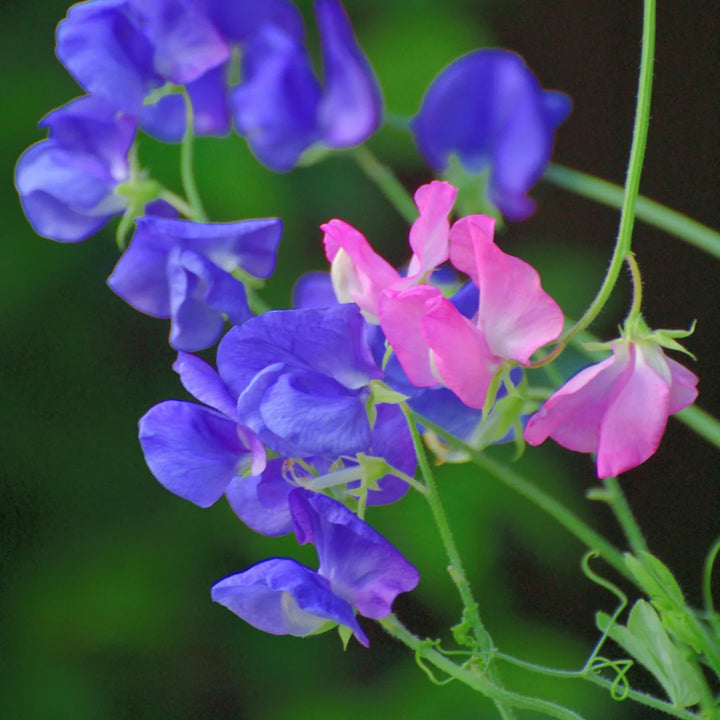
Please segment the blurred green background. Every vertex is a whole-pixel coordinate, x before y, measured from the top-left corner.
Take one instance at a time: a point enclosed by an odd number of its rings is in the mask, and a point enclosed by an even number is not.
[[[417,668],[410,654],[368,621],[369,651],[352,642],[344,653],[335,634],[303,640],[265,636],[209,600],[209,586],[218,579],[269,556],[288,555],[313,563],[312,551],[288,540],[259,537],[241,525],[223,502],[204,512],[164,491],[146,469],[136,438],[136,420],[156,401],[186,397],[172,370],[166,323],[139,315],[108,291],[104,283],[115,262],[114,224],[84,244],[64,246],[35,236],[23,216],[12,185],[13,165],[23,149],[44,136],[35,125],[45,113],[81,93],[53,56],[53,28],[67,10],[63,0],[7,0],[0,5],[0,56],[2,60],[2,219],[0,303],[2,442],[0,461],[0,717],[21,720],[224,720],[346,718],[471,719],[497,717],[491,705],[457,683],[435,688]],[[521,53],[546,88],[562,89],[574,99],[574,112],[557,134],[556,161],[622,183],[631,136],[642,10],[640,1],[538,0],[346,0],[356,31],[378,74],[390,112],[412,115],[433,75],[454,58],[481,45],[500,45]],[[595,643],[594,610],[613,610],[614,599],[585,580],[578,566],[584,549],[537,510],[473,468],[442,467],[439,471],[442,493],[487,625],[500,649],[536,662],[579,669]],[[348,158],[335,157],[318,166],[276,176],[257,165],[239,137],[197,143],[198,177],[207,208],[216,221],[278,215],[286,222],[278,269],[265,294],[273,306],[287,306],[294,278],[304,269],[324,269],[318,224],[338,216],[362,229],[374,245],[398,264],[405,259],[407,227]],[[642,192],[709,225],[720,227],[720,155],[717,69],[720,58],[720,18],[715,0],[660,4],[654,105]],[[699,604],[703,554],[720,531],[717,453],[673,419],[658,454],[622,481],[654,552],[672,567],[691,601]],[[537,264],[545,286],[570,315],[578,315],[597,289],[616,233],[618,214],[540,183],[533,192],[540,208],[531,220],[505,229],[502,247]],[[697,317],[699,330],[686,344],[698,357],[702,407],[719,416],[718,264],[685,244],[639,224],[634,247],[644,273],[646,318],[655,327],[686,327]],[[414,632],[446,640],[459,611],[427,507],[411,496],[396,506],[374,510],[368,518],[420,568],[421,584],[396,603],[398,614]],[[595,478],[588,460],[545,446],[527,453],[520,468],[615,540],[621,540],[606,510],[584,499]],[[590,720],[659,717],[651,712],[612,702],[599,690],[508,670],[504,673],[510,687],[567,702]],[[407,135],[386,128],[370,144],[411,190],[430,178]],[[176,148],[144,140],[139,151],[156,176],[178,190]],[[629,290],[624,280],[595,330],[611,334],[622,315]],[[634,685],[659,693],[642,671],[632,672]],[[300,3],[315,43],[310,0]]]

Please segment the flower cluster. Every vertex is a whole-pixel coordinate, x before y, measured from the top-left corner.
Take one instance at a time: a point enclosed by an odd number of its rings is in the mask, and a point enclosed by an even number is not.
[[[625,323],[622,339],[610,343],[611,356],[579,372],[539,407],[526,375],[538,350],[563,340],[564,312],[542,287],[537,270],[496,245],[494,218],[474,213],[451,222],[459,188],[439,179],[422,186],[414,194],[418,215],[409,232],[410,260],[400,271],[378,255],[359,231],[338,218],[321,225],[330,273],[307,275],[297,283],[293,310],[265,310],[254,292],[274,271],[283,224],[279,217],[210,223],[184,172],[187,201],[164,188],[140,168],[134,141],[139,129],[164,142],[183,142],[183,158],[194,135],[225,135],[233,125],[261,163],[273,171],[288,172],[314,147],[341,149],[363,144],[378,128],[382,114],[381,92],[339,0],[314,0],[323,64],[322,84],[312,68],[300,13],[289,0],[89,0],[74,5],[57,29],[57,56],[87,94],[50,113],[41,123],[49,136],[29,148],[17,163],[15,182],[27,217],[40,234],[65,243],[84,240],[120,214],[118,238],[135,222],[134,235],[107,282],[113,291],[138,311],[170,321],[169,344],[179,353],[173,368],[194,401],[167,400],[152,407],[139,421],[139,439],[149,470],[167,490],[205,509],[224,497],[241,522],[268,537],[293,534],[300,544],[313,543],[319,558],[317,571],[288,558],[270,558],[214,584],[211,598],[267,633],[306,636],[334,627],[369,644],[356,615],[385,619],[397,595],[418,585],[418,571],[364,520],[367,508],[399,502],[411,486],[429,494],[431,484],[415,481],[419,440],[407,418],[413,412],[476,449],[511,439],[536,445],[550,437],[571,450],[596,454],[598,476],[605,478],[631,469],[655,453],[669,416],[695,401],[697,377],[664,354],[662,347],[679,349],[672,331],[649,332],[635,308]],[[468,174],[486,178],[485,199],[507,220],[525,219],[535,208],[527,193],[548,165],[556,131],[571,109],[565,94],[543,90],[521,58],[505,50],[478,50],[455,61],[435,78],[408,127],[428,164],[438,173],[448,172],[457,160]],[[193,354],[218,343],[215,367]]]

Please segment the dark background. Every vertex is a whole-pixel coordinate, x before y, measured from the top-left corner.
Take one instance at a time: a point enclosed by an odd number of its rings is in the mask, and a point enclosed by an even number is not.
[[[166,323],[138,315],[106,289],[105,280],[117,259],[113,225],[85,243],[65,246],[33,235],[12,188],[12,168],[21,151],[44,135],[34,127],[43,115],[81,92],[53,56],[53,29],[67,9],[59,0],[0,2],[2,217],[0,249],[0,398],[0,716],[22,720],[220,720],[306,718],[495,718],[491,705],[458,684],[435,688],[419,671],[410,655],[369,622],[370,651],[352,642],[345,653],[334,634],[304,640],[266,636],[209,601],[210,584],[267,556],[290,555],[312,564],[312,553],[291,541],[257,537],[238,522],[224,503],[204,512],[164,491],[146,469],[136,438],[136,420],[155,402],[184,395],[172,371]],[[499,45],[521,53],[545,87],[565,90],[574,100],[574,111],[557,136],[555,161],[621,183],[629,152],[640,50],[642,3],[624,0],[490,1],[346,0],[356,31],[380,78],[389,111],[414,114],[427,84],[451,59],[482,45]],[[539,512],[472,468],[444,467],[439,470],[441,490],[487,625],[500,649],[549,666],[580,668],[595,642],[594,611],[612,611],[614,599],[588,582],[578,568],[584,548]],[[405,260],[407,227],[346,157],[280,176],[258,166],[239,137],[197,143],[198,176],[208,211],[216,221],[278,215],[286,222],[278,269],[265,294],[274,306],[286,306],[299,270],[325,268],[317,225],[335,216],[358,226],[395,264]],[[641,192],[710,226],[720,227],[719,18],[715,1],[660,3],[652,119]],[[717,452],[672,419],[659,452],[621,481],[654,552],[672,567],[691,601],[699,605],[702,558],[720,530]],[[617,230],[618,213],[540,183],[533,192],[540,208],[531,220],[506,228],[501,244],[539,267],[546,288],[570,315],[578,316],[598,288]],[[720,415],[717,260],[640,223],[633,243],[645,280],[645,318],[654,327],[686,327],[697,317],[699,329],[686,344],[699,358],[691,367],[701,378],[699,406]],[[393,507],[373,511],[369,519],[421,569],[421,586],[395,606],[413,631],[446,640],[459,611],[429,512],[414,496]],[[619,533],[605,508],[584,499],[595,478],[587,459],[549,447],[527,452],[520,468],[620,543]],[[568,702],[590,720],[657,717],[652,712],[611,702],[603,692],[579,683],[553,681],[506,669],[509,686]],[[388,128],[370,142],[411,190],[430,178],[407,135]],[[176,148],[144,140],[140,158],[165,183],[178,190]],[[625,279],[594,330],[609,340],[623,315],[629,291]],[[636,670],[633,683],[657,693],[652,681]],[[310,2],[302,2],[311,38],[315,39]]]

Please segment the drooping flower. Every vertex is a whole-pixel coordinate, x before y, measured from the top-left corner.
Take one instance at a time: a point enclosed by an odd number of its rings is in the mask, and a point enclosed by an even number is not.
[[[542,175],[551,157],[555,129],[564,121],[572,108],[568,96],[558,92],[542,90],[532,72],[518,55],[502,49],[482,49],[470,53],[454,61],[438,75],[427,90],[418,113],[412,121],[411,128],[421,154],[435,171],[442,172],[448,168],[450,157],[455,155],[466,170],[475,173],[488,172],[488,198],[508,220],[523,220],[534,211],[535,204],[526,194]]]
[[[199,223],[183,220],[154,217],[145,217],[137,220],[137,228],[129,248],[121,258],[107,282],[113,291],[138,310],[154,317],[171,319],[170,344],[177,350],[194,351],[207,348],[221,336],[226,317],[238,325],[251,317],[244,285],[231,274],[238,268],[256,277],[268,278],[274,270],[278,245],[282,231],[282,221],[275,218],[224,223]]]
[[[127,198],[114,193],[117,186],[130,178],[128,153],[136,135],[136,125],[133,118],[118,113],[113,106],[98,98],[86,96],[76,99],[48,114],[38,125],[48,129],[48,138],[33,145],[25,151],[18,161],[15,171],[15,182],[26,217],[39,235],[62,242],[79,242],[94,234],[113,217],[122,213],[127,205]]]
[[[538,445],[550,437],[565,448],[579,452],[596,453],[596,470],[599,478],[613,477],[646,461],[658,448],[669,416],[692,404],[697,396],[697,377],[683,366],[665,355],[659,344],[649,339],[641,340],[623,338],[611,343],[612,355],[599,363],[589,366],[574,376],[549,398],[527,424],[524,436],[529,445]]]
[[[367,646],[368,640],[354,616],[354,610],[366,617],[380,619],[389,615],[394,598],[400,593],[412,590],[420,580],[417,570],[383,537],[339,502],[328,497],[296,487],[289,495],[289,505],[295,534],[301,545],[309,542],[315,545],[319,560],[318,572],[313,571],[288,559],[276,558],[258,564],[245,571],[228,577],[214,585],[211,591],[211,597],[254,626],[271,633],[305,636],[318,630],[329,621],[349,627],[361,643]]]
[[[236,409],[236,399],[215,371],[201,359],[185,353],[180,353],[173,369],[179,374],[185,388],[204,405],[183,401],[166,401],[153,406],[139,421],[139,439],[148,466],[155,477],[169,491],[202,507],[208,507],[221,498],[234,477],[241,473],[259,475],[265,467],[266,456],[264,448],[254,433],[240,423]]]
[[[230,104],[238,132],[246,137],[252,151],[264,165],[276,171],[287,171],[296,165],[302,153],[316,143],[335,149],[347,148],[362,143],[378,128],[382,111],[382,102],[380,90],[371,68],[353,33],[349,18],[339,0],[315,0],[315,11],[320,35],[324,73],[323,87],[318,82],[302,37],[277,23],[265,23],[251,36],[243,47],[242,64],[243,81],[230,91]]]
[[[366,405],[370,395],[368,387],[371,380],[382,377],[383,373],[374,363],[364,337],[363,319],[356,307],[346,305],[323,309],[304,309],[268,312],[230,330],[218,346],[217,366],[221,376],[238,400],[237,410],[242,422],[256,433],[268,447],[286,457],[329,456],[354,455],[367,449],[372,438]]]

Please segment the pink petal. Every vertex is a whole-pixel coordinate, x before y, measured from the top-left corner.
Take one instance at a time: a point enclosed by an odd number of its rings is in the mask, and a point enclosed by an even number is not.
[[[402,367],[411,382],[416,386],[423,387],[437,385],[439,381],[432,372],[430,361],[430,349],[423,335],[422,320],[428,310],[442,295],[437,288],[426,285],[419,285],[402,291],[387,290],[382,293],[378,304],[380,324]]]
[[[458,270],[469,276],[475,285],[479,287],[477,263],[475,252],[475,237],[478,233],[484,237],[485,242],[492,243],[494,237],[495,219],[491,217],[482,215],[476,215],[463,218],[455,223],[452,227],[449,234],[450,243],[449,256],[451,264]]]
[[[666,361],[669,367],[672,379],[670,388],[669,405],[668,414],[673,414],[687,407],[693,403],[697,397],[698,393],[696,386],[698,382],[698,377],[682,365],[670,358],[666,357]]]
[[[539,274],[528,264],[518,258],[502,252],[485,232],[485,223],[477,220],[480,216],[468,216],[455,224],[467,223],[475,251],[480,302],[478,317],[478,326],[485,335],[488,346],[494,355],[506,359],[512,359],[522,364],[527,364],[532,354],[539,348],[558,337],[563,328],[564,316],[559,306],[541,287]]]
[[[353,227],[341,220],[334,219],[320,227],[325,233],[323,240],[327,258],[332,263],[331,275],[336,296],[340,302],[356,302],[361,309],[374,316],[378,314],[377,304],[381,291],[401,279],[396,270],[373,250],[364,236]]]
[[[531,446],[539,445],[549,437],[565,448],[579,452],[597,452],[600,425],[607,410],[615,384],[623,381],[622,373],[629,377],[632,370],[624,344],[619,353],[580,371],[551,396],[528,422],[524,432],[524,438]]]
[[[420,187],[415,194],[414,199],[419,211],[419,216],[410,229],[409,242],[414,254],[408,267],[408,277],[420,279],[428,272],[444,262],[448,259],[448,241],[449,223],[448,216],[451,212],[458,190],[448,183],[441,181],[434,181]]]
[[[489,386],[493,376],[500,364],[500,360],[491,354],[482,334],[473,324],[458,311],[450,301],[440,296],[422,319],[422,327],[425,338],[432,351],[433,360],[438,373],[446,386],[450,389],[469,407],[480,408],[484,406]]]
[[[630,351],[632,372],[628,380],[617,388],[601,423],[597,459],[597,473],[600,478],[615,476],[644,462],[657,450],[667,423],[670,391],[667,383],[647,362],[643,354],[631,342]]]

